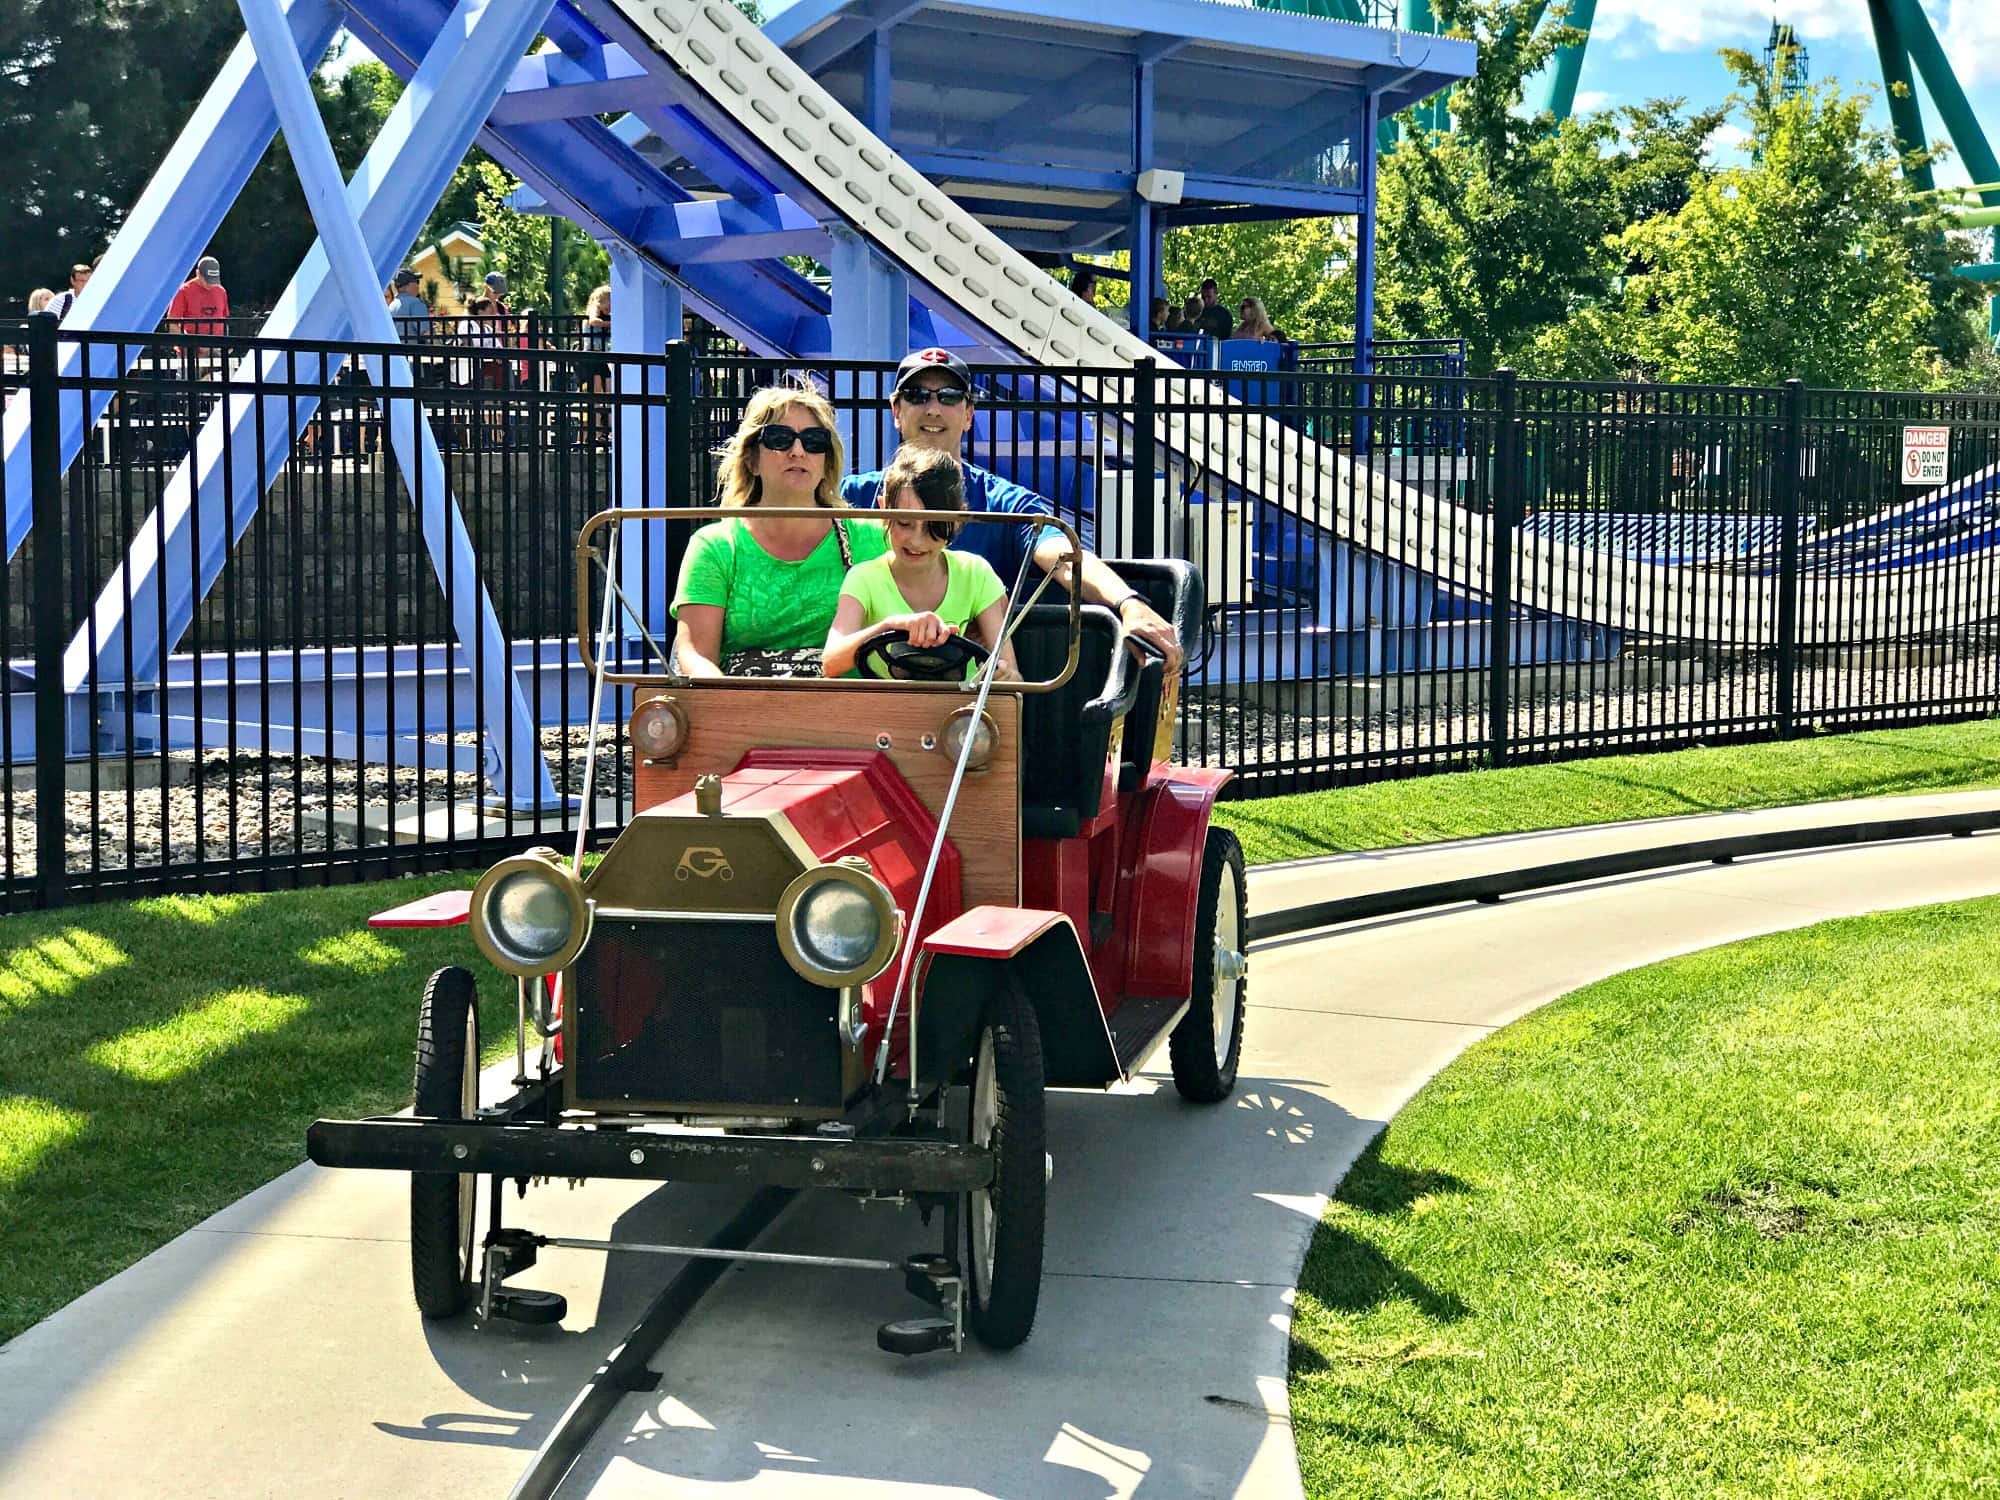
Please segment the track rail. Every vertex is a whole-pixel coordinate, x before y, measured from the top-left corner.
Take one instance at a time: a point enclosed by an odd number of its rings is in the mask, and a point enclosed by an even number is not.
[[[1513,894],[1701,863],[1727,864],[1737,859],[1809,850],[1949,836],[1963,837],[2000,828],[2000,810],[1859,822],[1746,834],[1676,845],[1623,851],[1322,901],[1250,918],[1248,936],[1253,943],[1346,923],[1464,902],[1491,903]]]
[[[728,1268],[730,1253],[744,1250],[780,1216],[797,1194],[794,1189],[765,1188],[758,1191],[704,1246],[717,1257],[694,1260],[672,1277],[618,1347],[573,1400],[509,1494],[509,1500],[551,1500],[599,1428],[627,1394],[654,1389],[658,1379],[649,1368],[651,1359]]]

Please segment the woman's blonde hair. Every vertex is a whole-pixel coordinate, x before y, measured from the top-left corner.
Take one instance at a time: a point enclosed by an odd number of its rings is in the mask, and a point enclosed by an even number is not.
[[[1262,300],[1256,297],[1247,297],[1242,300],[1242,305],[1250,309],[1249,313],[1242,318],[1239,326],[1244,329],[1252,329],[1262,331],[1275,331]]]
[[[775,421],[788,406],[801,406],[811,414],[812,424],[824,427],[832,436],[832,447],[824,457],[823,474],[814,489],[814,504],[828,509],[848,509],[838,487],[845,470],[845,452],[833,407],[812,385],[802,383],[761,388],[750,395],[739,427],[720,454],[718,489],[722,507],[753,507],[761,500],[761,481],[755,474],[755,451],[762,428]]]
[[[587,317],[595,319],[601,319],[608,321],[610,313],[611,289],[609,285],[603,285],[594,289],[590,294],[587,305]]]

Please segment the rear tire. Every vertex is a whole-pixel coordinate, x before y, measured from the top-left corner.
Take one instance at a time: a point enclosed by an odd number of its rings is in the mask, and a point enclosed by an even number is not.
[[[449,1318],[465,1309],[477,1271],[477,1177],[466,1173],[411,1173],[410,1242],[413,1291],[419,1310],[426,1319]],[[477,1113],[479,1058],[477,998],[474,978],[465,968],[445,967],[430,976],[419,1013],[414,1080],[414,1112],[419,1116],[451,1121],[470,1119]]]
[[[1027,999],[1009,985],[995,998],[981,1024],[968,1099],[968,1141],[992,1147],[997,1159],[992,1187],[968,1194],[965,1213],[968,1280],[968,1321],[977,1339],[993,1349],[1018,1347],[1031,1333],[1036,1315],[1043,1267],[1047,1185],[1044,1065],[1037,1018]]]
[[[1211,827],[1206,838],[1197,903],[1190,1006],[1171,1035],[1169,1045],[1174,1084],[1182,1097],[1192,1102],[1215,1103],[1227,1098],[1234,1088],[1240,1058],[1248,979],[1244,969],[1245,875],[1240,843],[1230,831]]]

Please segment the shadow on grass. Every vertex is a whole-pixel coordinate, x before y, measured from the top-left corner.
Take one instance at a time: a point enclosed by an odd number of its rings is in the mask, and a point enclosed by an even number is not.
[[[1420,1276],[1385,1256],[1370,1238],[1344,1226],[1338,1213],[1318,1225],[1299,1280],[1299,1288],[1328,1309],[1344,1313],[1363,1313],[1395,1302],[1407,1303],[1431,1324],[1450,1324],[1471,1315],[1473,1309],[1456,1294],[1434,1288]],[[1447,1173],[1410,1169],[1385,1161],[1380,1153],[1384,1136],[1378,1134],[1349,1170],[1333,1202],[1377,1218],[1406,1213],[1423,1198],[1471,1192],[1470,1185]],[[1294,1369],[1307,1370],[1329,1368],[1324,1354],[1295,1338],[1293,1349]]]
[[[12,990],[0,1012],[0,1095],[32,1102],[80,1125],[60,1139],[0,1141],[0,1233],[10,1273],[0,1294],[0,1339],[9,1338],[96,1283],[302,1159],[305,1127],[313,1118],[395,1108],[407,1101],[417,1005],[424,979],[440,963],[466,962],[471,945],[460,930],[370,934],[364,925],[381,892],[352,889],[108,905],[18,921],[0,958]],[[490,1025],[507,1019],[496,987],[481,996]]]

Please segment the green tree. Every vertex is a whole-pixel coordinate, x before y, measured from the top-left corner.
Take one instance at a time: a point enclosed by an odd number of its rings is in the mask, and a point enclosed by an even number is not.
[[[1181,301],[1197,292],[1204,277],[1216,279],[1221,299],[1233,311],[1244,296],[1260,296],[1275,325],[1290,338],[1314,343],[1352,338],[1354,309],[1353,238],[1348,220],[1319,218],[1231,225],[1195,226],[1172,229],[1164,236],[1163,280],[1172,295]]]
[[[1868,94],[1848,94],[1829,81],[1782,96],[1750,55],[1732,50],[1722,55],[1742,89],[1733,101],[1748,113],[1752,161],[1699,183],[1682,209],[1634,225],[1621,239],[1628,256],[1650,268],[1626,282],[1622,341],[1648,375],[1668,381],[1763,384],[1795,376],[1818,386],[1909,386],[1928,379],[1931,363],[1923,347],[1933,319],[1932,302],[1916,271],[1940,228],[1930,213],[1911,217],[1898,155],[1888,135],[1867,126]]]
[[[1478,43],[1479,72],[1453,90],[1449,104],[1456,128],[1449,133],[1411,128],[1382,163],[1378,201],[1380,266],[1378,304],[1384,333],[1466,339],[1470,368],[1480,373],[1531,348],[1538,334],[1605,295],[1618,266],[1607,241],[1617,224],[1620,203],[1603,159],[1612,143],[1612,126],[1600,116],[1564,121],[1523,110],[1524,80],[1580,34],[1561,23],[1567,10],[1534,0],[1434,0],[1440,28]]]
[[[486,159],[473,168],[479,184],[476,201],[484,252],[479,268],[480,274],[497,269],[509,277],[508,301],[517,309],[549,310],[550,217],[522,214],[509,207],[505,200],[520,184],[498,164]],[[592,288],[608,280],[608,256],[597,243],[581,233],[567,234],[563,283],[566,312],[582,309]]]
[[[70,263],[95,260],[243,28],[233,0],[7,0],[0,4],[0,159],[7,162],[6,232],[0,235],[0,294],[18,312],[28,291],[38,285],[61,289]]]

